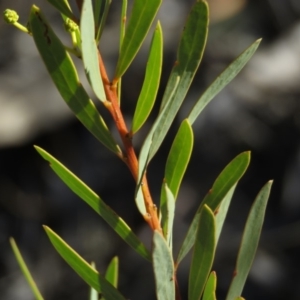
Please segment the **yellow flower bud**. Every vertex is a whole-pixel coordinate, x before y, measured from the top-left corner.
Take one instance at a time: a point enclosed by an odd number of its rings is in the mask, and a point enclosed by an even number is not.
[[[71,32],[73,32],[77,30],[78,29],[78,25],[72,20],[68,18],[65,21],[64,28],[65,26],[66,31]]]
[[[6,9],[3,13],[4,21],[10,24],[13,24],[17,22],[19,18],[19,16],[16,11],[8,9]]]

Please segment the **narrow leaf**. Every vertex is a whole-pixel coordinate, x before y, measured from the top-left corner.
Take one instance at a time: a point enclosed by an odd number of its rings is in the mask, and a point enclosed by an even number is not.
[[[96,34],[95,36],[97,45],[99,43],[102,33],[104,29],[107,17],[112,0],[96,0],[95,3],[95,14],[94,12],[95,18],[95,22]]]
[[[232,197],[234,193],[237,183],[229,190],[229,191],[223,199],[220,205],[215,212],[216,218],[216,238],[217,244],[219,239],[222,230],[225,219],[227,215],[228,209],[231,202]]]
[[[126,26],[127,12],[127,4],[128,4],[127,0],[122,0],[121,18],[120,23],[120,39],[119,48],[119,52],[121,52],[121,50],[125,34],[126,30]]]
[[[190,300],[198,300],[201,298],[208,276],[209,276],[214,258],[215,250],[215,225],[214,214],[212,210],[206,205],[204,205],[201,211],[199,221],[196,237],[195,245],[191,265],[189,277],[188,298]]]
[[[105,277],[107,281],[111,283],[116,289],[118,285],[119,263],[119,260],[117,256],[115,256],[111,261],[106,271]]]
[[[121,18],[120,23],[120,35],[119,50],[119,54],[120,54],[126,30],[125,31],[127,16],[127,0],[122,0]],[[118,102],[120,106],[121,100],[122,80],[122,78],[121,77],[118,82]]]
[[[45,160],[49,162],[51,167],[54,171],[67,186],[77,195],[83,200],[97,213],[105,220],[120,237],[140,255],[146,259],[151,261],[151,255],[147,249],[121,217],[120,217],[108,206],[104,202],[100,197],[96,194],[85,184],[77,177],[63,165],[57,160],[44,150],[36,146],[34,147],[38,152]]]
[[[32,6],[29,20],[34,40],[41,56],[52,79],[62,97],[76,116],[89,131],[101,142],[109,149],[118,155],[122,152],[116,144],[107,127],[93,103],[89,98],[86,92],[79,81],[77,73],[73,63],[69,55],[61,42],[55,34],[45,19],[38,7]]]
[[[147,64],[145,77],[140,95],[138,100],[133,119],[132,129],[132,133],[136,133],[141,127],[147,119],[153,107],[157,94],[159,86],[162,66],[163,40],[162,32],[160,23],[158,22],[157,26],[154,32],[150,49],[150,52]]]
[[[116,81],[123,75],[133,60],[141,46],[145,38],[156,15],[161,4],[162,0],[134,0],[133,6],[131,14],[126,31],[125,36],[123,41],[114,79]]]
[[[90,295],[89,299],[92,300],[99,300],[99,294],[97,290],[96,290],[92,287],[90,287]],[[94,262],[92,262],[91,265],[92,268],[96,270],[96,267]]]
[[[161,106],[161,114],[164,106],[165,106],[170,102],[169,108],[163,116],[155,132],[150,154],[150,159],[155,155],[166,135],[187,93],[202,58],[206,43],[208,23],[208,4],[204,1],[197,1],[192,8],[184,28],[180,42],[177,55],[177,60],[170,76],[163,98]],[[177,80],[178,76],[181,79],[177,85]],[[176,84],[177,87],[174,93],[174,91]],[[172,97],[169,96],[173,93]]]
[[[162,235],[158,232],[154,230],[153,243],[153,265],[155,278],[156,290],[156,295],[158,300],[175,300],[175,293],[174,270],[174,266],[172,256],[169,248],[165,240]]]
[[[76,22],[77,20],[77,19],[72,12],[70,8],[67,0],[46,0],[55,7],[59,12]]]
[[[194,138],[193,135],[193,131],[190,125],[188,120],[184,120],[181,125],[177,133],[170,150],[167,160],[165,170],[165,180],[174,196],[175,200],[176,200],[181,182],[185,172],[191,156],[193,145]]]
[[[241,178],[244,174],[248,167],[250,162],[250,153],[251,152],[247,151],[240,154],[233,159],[224,169],[220,174],[207,194],[204,199],[204,203],[206,204],[214,211],[216,210],[228,192]]]
[[[166,112],[169,108],[169,105],[167,105],[163,108],[162,112],[157,118],[152,126],[150,131],[145,139],[140,152],[139,156],[138,173],[137,184],[135,192],[135,198],[137,206],[141,214],[144,215],[146,212],[146,208],[145,208],[143,196],[141,192],[141,182],[144,175],[146,171],[146,169],[150,159],[150,154],[151,146],[153,142],[153,136],[156,129],[160,122],[162,117]],[[177,83],[179,82],[179,78],[177,78]],[[175,88],[176,90],[176,85]]]
[[[271,188],[273,182],[269,180],[265,185],[260,191],[257,196],[252,206],[246,222],[240,247],[233,277],[226,299],[227,300],[232,300],[241,295],[255,255],[257,249],[260,236],[265,214],[265,212]]]
[[[189,228],[188,232],[184,240],[179,252],[176,266],[182,260],[189,251],[194,244],[198,221],[199,220],[200,212],[204,204],[208,205],[214,212],[218,207],[224,198],[233,186],[238,182],[245,172],[248,167],[250,160],[250,152],[243,152],[230,162],[224,169],[218,177],[214,183],[212,187],[201,203]]]
[[[144,216],[148,213],[147,212],[145,205],[144,198],[142,191],[140,183],[139,185],[137,185],[135,192],[135,200],[139,213]]]
[[[43,226],[52,244],[57,251],[61,256],[71,267],[88,285],[92,287],[100,293],[107,299],[121,300],[125,300],[125,297],[110,283],[102,276],[76,252],[60,237],[53,231],[49,227]]]
[[[99,0],[95,0],[94,3],[94,13],[95,27],[98,28],[101,23],[102,7],[107,1]]]
[[[257,49],[262,39],[256,41],[249,47],[224,70],[214,81],[206,90],[197,102],[189,114],[188,119],[192,125],[196,119],[206,106],[225,86],[229,84],[242,69],[250,59],[253,55]]]
[[[25,262],[22,256],[14,239],[12,238],[10,238],[10,243],[16,259],[23,274],[29,285],[36,300],[42,300],[44,299],[39,290]]]
[[[203,295],[203,296],[202,300],[216,300],[216,293],[217,277],[215,272],[213,271],[212,271],[207,281]]]
[[[89,82],[92,88],[99,100],[103,102],[106,101],[106,97],[102,80],[100,73],[98,55],[98,51],[95,39],[95,28],[94,15],[92,3],[92,0],[84,0],[83,3],[81,15],[80,26],[82,46],[82,53],[84,66],[86,75]]]
[[[173,195],[171,191],[166,183],[163,183],[162,192],[164,203],[162,204],[161,202],[161,207],[160,211],[161,215],[161,220],[163,232],[168,245],[172,251],[172,241],[173,227],[175,211],[175,200]]]
[[[92,300],[99,300],[99,293],[93,288],[91,288],[90,291],[90,295],[89,299]]]

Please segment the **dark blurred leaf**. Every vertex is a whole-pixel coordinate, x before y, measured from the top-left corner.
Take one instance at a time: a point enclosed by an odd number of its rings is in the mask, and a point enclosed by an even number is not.
[[[95,23],[96,33],[95,37],[97,44],[99,43],[102,33],[104,29],[107,17],[112,0],[96,0],[95,3],[94,15],[95,19]]]
[[[120,23],[120,35],[119,50],[119,54],[120,54],[126,30],[127,12],[127,0],[122,0],[121,18]],[[119,78],[118,85],[118,100],[119,106],[121,102],[122,86],[122,78]]]
[[[76,21],[76,18],[72,12],[69,5],[67,0],[46,0],[50,3],[60,12],[64,15],[73,20],[74,21]]]

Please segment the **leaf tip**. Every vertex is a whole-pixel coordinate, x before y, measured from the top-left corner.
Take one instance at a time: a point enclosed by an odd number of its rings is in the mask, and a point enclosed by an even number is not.
[[[33,146],[36,151],[46,160],[47,160],[46,156],[45,155],[45,150],[44,150],[40,147],[35,145]]]
[[[42,225],[43,228],[46,232],[50,230],[50,228],[46,225]]]
[[[161,30],[161,24],[160,20],[157,21],[156,30]]]
[[[41,9],[37,6],[33,4],[31,8],[31,12],[35,13],[33,12],[39,12],[40,10]]]

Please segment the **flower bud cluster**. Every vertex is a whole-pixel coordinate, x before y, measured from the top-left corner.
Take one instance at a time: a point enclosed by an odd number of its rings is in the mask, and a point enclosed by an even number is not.
[[[19,16],[16,11],[10,9],[6,9],[3,13],[4,21],[8,23],[8,24],[12,24],[16,23],[19,19]]]
[[[65,21],[65,22],[64,26],[66,31],[71,33],[76,31],[78,29],[78,25],[72,20],[68,18]]]

